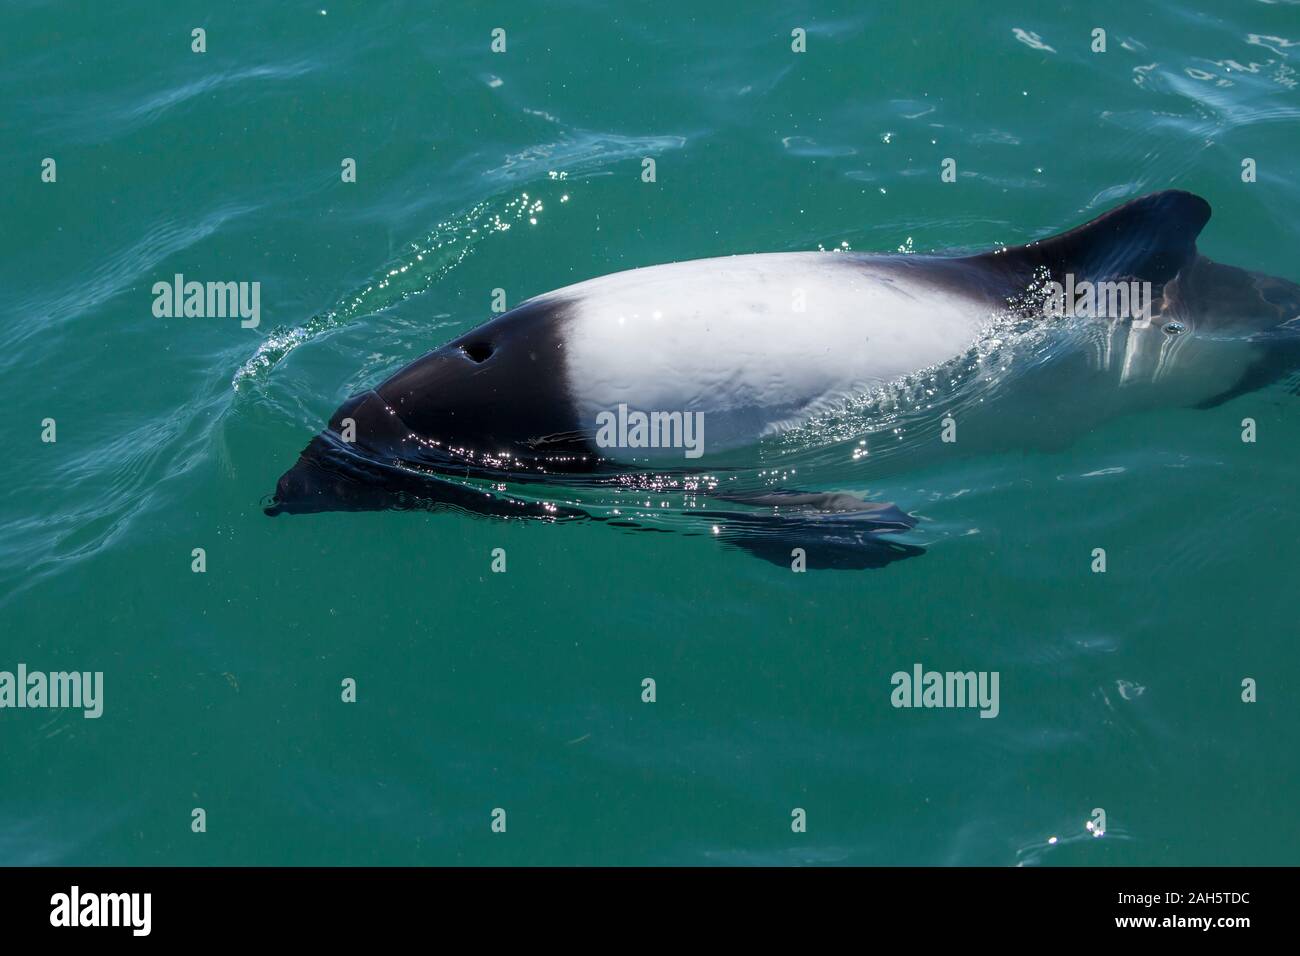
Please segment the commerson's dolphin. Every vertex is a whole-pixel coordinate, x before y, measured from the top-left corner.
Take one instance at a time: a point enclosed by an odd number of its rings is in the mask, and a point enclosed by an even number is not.
[[[840,424],[826,431],[881,474],[928,450],[972,450],[1060,436],[1060,416],[1090,422],[1135,408],[1165,405],[1208,407],[1283,378],[1300,366],[1300,285],[1213,262],[1198,254],[1195,240],[1211,215],[1208,202],[1187,192],[1165,191],[1130,201],[1073,230],[1019,247],[955,256],[812,253],[755,254],[660,265],[603,276],[536,297],[425,355],[343,404],[278,483],[267,514],[447,507],[498,517],[593,518],[629,528],[641,525],[625,506],[596,509],[583,502],[594,490],[622,494],[634,506],[661,507],[666,499],[708,532],[772,561],[788,563],[795,548],[804,548],[809,567],[871,567],[922,552],[921,547],[889,537],[912,530],[917,520],[893,504],[865,500],[771,454],[772,443],[822,420]],[[961,443],[941,445],[939,421],[966,429]],[[1017,388],[1033,395],[1033,401],[983,401]],[[1071,394],[1070,376],[1085,376],[1088,394]]]

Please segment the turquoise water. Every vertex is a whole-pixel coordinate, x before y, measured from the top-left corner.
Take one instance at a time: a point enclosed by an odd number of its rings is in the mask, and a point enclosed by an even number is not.
[[[314,3],[158,6],[145,14],[94,4],[11,3],[0,15],[2,367],[9,424],[0,557],[0,669],[103,671],[103,717],[67,710],[0,710],[0,864],[752,863],[979,864],[1296,863],[1297,663],[1294,610],[1300,404],[1282,390],[1260,390],[1208,411],[1166,407],[1114,418],[1054,446],[927,463],[855,485],[921,514],[925,555],[875,571],[794,573],[699,537],[396,512],[265,518],[258,504],[341,400],[487,318],[493,288],[515,301],[588,277],[666,261],[758,251],[979,249],[1049,236],[1145,192],[1174,187],[1202,194],[1215,208],[1199,247],[1212,258],[1296,280],[1298,7],[1285,3],[1048,6],[763,4],[736,15],[695,5]],[[1000,714],[891,708],[890,674],[913,666],[1000,673]],[[174,276],[261,283],[261,322],[153,316],[153,284]],[[807,54],[790,52],[792,28],[807,28]],[[943,158],[958,159],[957,183],[939,181]],[[1107,53],[1089,51],[1092,28],[1107,29]],[[1100,840],[1085,827],[1097,807],[1107,815]],[[1242,418],[1256,419],[1259,441],[1240,442]],[[490,52],[492,28],[507,29],[507,52]],[[642,158],[657,159],[657,183],[641,182]],[[491,572],[492,549],[507,550],[508,573]],[[206,29],[207,53],[191,52],[192,28]],[[356,159],[357,182],[339,181],[343,158]],[[1107,549],[1107,573],[1088,569],[1096,547]],[[493,808],[507,810],[507,833],[491,832]],[[357,702],[340,701],[342,679],[357,680]],[[1257,182],[1241,182],[1242,158],[1257,161]],[[807,833],[791,832],[792,809],[807,811]],[[1246,677],[1258,681],[1258,702],[1240,701]],[[41,182],[43,158],[56,159],[57,182]],[[206,573],[191,572],[192,549],[206,549]]]

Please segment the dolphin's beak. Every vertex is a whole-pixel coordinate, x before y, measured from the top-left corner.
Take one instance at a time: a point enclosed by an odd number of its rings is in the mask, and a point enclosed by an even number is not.
[[[375,510],[393,506],[385,497],[383,485],[392,481],[380,464],[384,461],[401,457],[400,446],[408,431],[377,393],[372,390],[353,395],[337,409],[326,429],[314,437],[302,452],[296,464],[279,478],[274,494],[263,500],[263,510],[268,515],[345,511]],[[354,444],[342,439],[345,423],[356,436]]]
[[[391,506],[391,502],[384,500],[383,489],[376,486],[363,461],[353,454],[340,448],[336,439],[323,433],[313,438],[294,465],[278,479],[274,494],[263,500],[263,511],[269,516],[337,511],[374,510]]]
[[[286,512],[292,514],[336,510],[340,508],[341,479],[323,468],[318,457],[322,440],[318,435],[304,450],[295,465],[283,474],[278,480],[275,491],[268,502],[264,502],[264,513],[272,517]]]

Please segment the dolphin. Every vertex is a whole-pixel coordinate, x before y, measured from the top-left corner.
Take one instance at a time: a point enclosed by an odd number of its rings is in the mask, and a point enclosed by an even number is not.
[[[901,539],[918,521],[893,503],[870,501],[842,491],[727,480],[752,471],[763,447],[855,406],[868,412],[855,420],[865,436],[883,422],[913,437],[872,460],[899,468],[943,447],[934,430],[939,419],[966,414],[966,452],[1031,440],[1035,430],[1059,438],[1060,414],[1087,423],[1157,404],[1207,408],[1285,378],[1300,367],[1300,285],[1211,261],[1197,252],[1196,240],[1212,213],[1204,198],[1173,189],[1131,200],[1064,234],[967,256],[806,252],[739,255],[638,268],[581,282],[533,298],[413,361],[379,384],[344,401],[263,503],[266,514],[444,507],[482,516],[604,521],[621,527],[645,527],[622,509],[584,506],[582,489],[677,493],[695,525],[771,562],[786,563],[802,547],[810,567],[876,567],[923,552]],[[940,381],[940,396],[897,415],[900,390]],[[1019,389],[1035,399],[985,403],[981,398]],[[1086,376],[1089,400],[1081,404],[1070,376]],[[962,403],[961,387],[982,400]],[[1018,351],[1006,341],[1038,343]]]

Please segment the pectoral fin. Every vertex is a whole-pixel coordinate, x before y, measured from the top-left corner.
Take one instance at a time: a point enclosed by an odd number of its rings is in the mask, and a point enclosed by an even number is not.
[[[765,491],[722,495],[721,500],[765,509],[760,511],[713,513],[705,515],[715,521],[715,534],[724,545],[739,548],[779,566],[793,566],[799,559],[809,569],[858,569],[879,568],[898,560],[923,554],[924,548],[885,537],[914,529],[918,520],[890,502],[871,502],[842,492]]]

